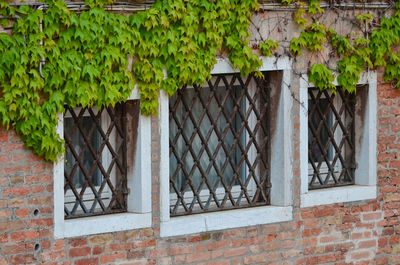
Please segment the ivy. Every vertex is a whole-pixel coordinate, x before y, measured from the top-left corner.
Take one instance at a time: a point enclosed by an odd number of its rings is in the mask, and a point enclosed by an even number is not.
[[[262,55],[270,57],[272,56],[272,51],[277,49],[279,44],[279,42],[276,42],[268,39],[263,42],[259,44],[259,48],[261,52]]]
[[[325,65],[321,64],[314,64],[311,69],[310,73],[309,74],[309,81],[313,83],[315,87],[321,90],[330,89],[333,91],[336,91],[336,87],[331,83],[334,81],[335,77],[332,73]]]
[[[300,34],[299,38],[293,38],[290,43],[290,50],[295,56],[301,55],[302,51],[300,50],[305,47],[309,49],[310,51],[314,51],[323,50],[323,44],[327,42],[326,32],[326,28],[324,24],[312,23],[305,28]]]
[[[14,129],[34,152],[49,161],[55,161],[64,150],[64,143],[56,133],[57,119],[56,113],[64,113],[64,105],[85,107],[92,106],[99,108],[125,101],[137,84],[141,99],[142,114],[149,115],[157,113],[159,89],[163,89],[167,94],[172,95],[185,84],[203,83],[211,77],[211,70],[216,62],[216,53],[226,51],[233,66],[239,68],[244,76],[256,70],[256,76],[263,77],[257,70],[262,63],[249,46],[249,26],[252,13],[258,10],[258,0],[157,0],[150,9],[128,16],[104,11],[104,5],[111,4],[113,0],[86,0],[87,9],[79,14],[69,11],[63,0],[45,0],[48,7],[45,11],[33,9],[26,5],[15,7],[2,0],[0,4],[0,26],[12,25],[12,34],[0,33],[0,121],[3,126]],[[393,17],[381,19],[379,28],[373,30],[369,38],[358,38],[352,41],[350,36],[342,36],[319,21],[320,14],[324,12],[317,0],[310,0],[306,3],[289,0],[281,0],[282,5],[296,5],[298,9],[293,19],[302,29],[298,38],[290,39],[290,52],[295,56],[301,55],[303,48],[313,52],[321,51],[330,44],[339,59],[336,70],[338,84],[350,92],[355,92],[360,73],[366,69],[381,66],[385,67],[384,80],[396,83],[400,88],[400,55],[395,48],[400,43],[400,1],[397,5]],[[335,89],[333,82],[335,74],[323,64],[315,64],[310,67],[309,80],[320,89]],[[278,48],[279,42],[267,40],[259,44],[261,54],[272,57],[272,51]],[[361,14],[357,16],[358,23],[370,23],[374,17],[369,14]]]
[[[307,25],[306,13],[302,7],[295,14],[294,20],[303,30],[298,38],[292,38],[290,45],[290,51],[296,56],[301,55],[303,47],[313,52],[322,50],[328,41],[340,59],[338,60],[337,70],[338,74],[337,79],[338,85],[342,87],[345,91],[352,93],[356,92],[356,86],[361,72],[369,68],[384,66],[385,68],[384,80],[394,82],[399,89],[400,87],[400,55],[395,48],[400,44],[400,2],[397,2],[394,16],[387,18],[382,18],[380,27],[372,31],[371,39],[361,38],[357,38],[352,42],[348,36],[341,36],[332,29],[326,27],[317,21]],[[309,79],[317,87],[321,89],[336,89],[333,84],[334,76],[332,72],[325,65],[319,64],[315,64],[310,67]],[[318,13],[322,13],[318,4],[310,1],[308,13],[314,15]],[[361,22],[366,23],[370,22],[374,17],[370,14],[360,14],[355,17]]]
[[[27,6],[13,7],[5,2],[0,1],[0,15],[10,18],[1,21],[2,25],[10,24],[13,17],[18,16],[14,23],[11,34],[0,33],[0,82],[1,86],[0,111],[0,120],[3,126],[14,129],[34,152],[49,161],[56,161],[58,154],[63,152],[63,142],[56,133],[57,118],[56,113],[64,113],[64,105],[75,106],[95,106],[99,108],[127,100],[136,83],[140,92],[142,113],[146,115],[155,114],[158,108],[158,98],[159,88],[164,89],[170,96],[185,84],[204,83],[210,76],[217,52],[223,49],[228,51],[231,62],[246,75],[258,68],[261,62],[249,46],[249,35],[248,28],[252,12],[258,10],[258,2],[254,0],[223,0],[219,1],[197,0],[193,1],[179,0],[156,1],[151,9],[128,16],[104,11],[103,5],[113,2],[109,0],[85,0],[89,9],[78,14],[69,11],[63,0],[45,0],[49,8],[44,12],[32,9]],[[43,21],[43,31],[40,31],[40,21]]]

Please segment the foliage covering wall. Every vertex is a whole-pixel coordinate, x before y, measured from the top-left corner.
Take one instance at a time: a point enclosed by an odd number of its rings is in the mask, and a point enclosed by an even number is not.
[[[259,4],[256,0],[220,0],[216,1],[202,0],[157,0],[151,8],[128,16],[105,11],[103,6],[112,2],[108,0],[97,1],[88,0],[84,3],[90,8],[78,14],[69,10],[63,0],[46,0],[47,5],[44,10],[23,5],[15,6],[2,1],[0,5],[1,26],[12,28],[11,33],[0,33],[0,120],[5,127],[15,129],[29,148],[47,160],[54,161],[63,150],[63,142],[56,133],[57,113],[64,113],[64,105],[101,107],[126,100],[136,83],[140,92],[142,113],[148,115],[156,113],[158,108],[157,97],[161,88],[171,95],[184,84],[202,83],[209,78],[218,52],[225,51],[234,67],[238,67],[244,75],[257,70],[262,63],[249,46],[249,28],[252,12],[258,12]],[[359,74],[365,69],[385,65],[385,80],[400,82],[400,55],[392,50],[400,42],[400,12],[396,8],[391,18],[373,18],[370,14],[357,15],[357,20],[363,23],[379,22],[370,33],[368,38],[360,37],[353,40],[347,36],[342,36],[319,21],[317,16],[324,11],[316,0],[305,3],[298,2],[294,19],[301,31],[300,37],[289,40],[291,56],[300,56],[304,50],[319,51],[329,44],[340,59],[335,70],[339,73],[338,82],[344,89],[354,93]],[[335,89],[332,83],[335,76],[325,64],[315,64],[310,67],[309,79],[320,89]],[[257,46],[263,55],[271,56],[274,49],[279,48],[279,43],[272,40],[264,40]],[[293,3],[282,1],[283,5]]]

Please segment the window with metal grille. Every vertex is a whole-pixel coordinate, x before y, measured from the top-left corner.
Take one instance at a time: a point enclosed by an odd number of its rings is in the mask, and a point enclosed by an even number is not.
[[[66,219],[85,216],[91,216],[103,214],[122,212],[126,212],[127,208],[127,179],[126,134],[125,123],[126,115],[125,104],[118,104],[114,107],[109,107],[98,110],[94,107],[90,108],[74,108],[67,107],[64,116],[64,131],[65,147],[66,151],[64,165],[64,215]]]
[[[336,94],[326,90],[324,92],[314,88],[308,88],[308,146],[309,174],[309,189],[316,189],[354,184],[355,164],[355,96],[344,91],[338,86]]]
[[[239,73],[233,74],[214,75],[204,86],[195,85],[182,87],[170,100],[169,134],[170,138],[170,214],[173,216],[263,205],[268,205],[270,201],[269,150],[270,143],[269,134],[269,94],[268,81],[255,78],[253,74],[243,79]]]

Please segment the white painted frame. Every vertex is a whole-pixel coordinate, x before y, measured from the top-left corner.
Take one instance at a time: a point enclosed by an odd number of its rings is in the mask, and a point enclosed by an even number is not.
[[[376,199],[377,195],[377,74],[374,70],[361,73],[358,85],[367,85],[368,92],[364,119],[364,127],[363,131],[357,130],[357,123],[360,122],[356,120],[356,162],[358,165],[355,171],[355,185],[321,189],[317,190],[308,190],[308,174],[309,170],[308,161],[308,88],[315,86],[308,82],[308,76],[303,74],[300,80],[300,87],[299,96],[302,106],[300,110],[300,152],[301,200],[300,207],[308,207],[331,204],[372,199]],[[333,85],[338,86],[336,78]]]
[[[112,214],[100,216],[86,217],[68,220],[64,220],[64,155],[60,156],[57,162],[54,163],[53,173],[54,179],[54,238],[65,238],[119,231],[130,230],[148,227],[152,226],[151,203],[151,118],[140,115],[136,150],[134,172],[127,176],[128,180],[128,188],[130,191],[127,200],[128,210],[126,213]],[[63,139],[63,114],[58,114],[58,121],[57,132]],[[141,98],[140,97],[136,86],[128,100],[132,100]]]
[[[160,216],[160,233],[161,237],[167,237],[225,229],[272,223],[288,221],[293,219],[292,193],[293,165],[293,156],[292,117],[291,113],[293,102],[290,89],[292,78],[292,62],[288,57],[280,58],[260,57],[263,63],[259,71],[283,71],[280,99],[276,129],[271,142],[271,181],[272,186],[271,191],[271,205],[258,207],[201,214],[179,217],[170,217],[169,209],[170,201],[169,178],[169,102],[168,97],[164,91],[161,91],[159,116],[160,124]],[[231,63],[226,59],[219,59],[211,73],[214,74],[233,73],[240,71],[232,67]]]

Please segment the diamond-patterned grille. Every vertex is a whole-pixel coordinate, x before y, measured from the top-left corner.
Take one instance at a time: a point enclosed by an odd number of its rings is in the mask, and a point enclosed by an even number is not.
[[[202,87],[197,85],[182,88],[170,99],[170,208],[171,216],[269,204],[270,185],[269,170],[269,91],[267,87],[268,81],[260,80],[251,75],[243,80],[239,73],[228,75],[216,75]]]
[[[308,124],[309,152],[308,156],[310,168],[309,171],[309,189],[314,189],[354,184],[355,160],[355,95],[344,92],[341,88],[337,88],[336,94],[329,91],[321,91],[311,87],[308,91],[309,98],[308,103]]]
[[[74,108],[67,107],[64,116],[65,161],[64,168],[65,185],[64,186],[65,198],[64,210],[66,219],[83,216],[89,216],[126,211],[127,183],[126,145],[125,114],[125,104],[117,104],[115,108],[109,107],[98,110],[94,108]]]

